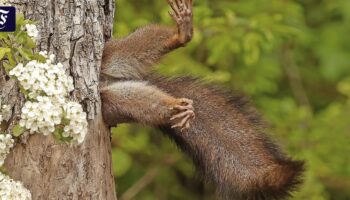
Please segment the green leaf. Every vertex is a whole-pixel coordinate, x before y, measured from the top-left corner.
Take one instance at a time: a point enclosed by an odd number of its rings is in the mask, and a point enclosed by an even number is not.
[[[12,135],[16,137],[19,137],[21,135],[25,132],[25,128],[21,127],[19,124],[15,126],[12,131]]]
[[[27,42],[28,38],[28,36],[26,32],[22,31],[18,33],[16,37],[16,43],[21,44],[25,44]]]
[[[27,90],[25,90],[20,84],[19,88],[21,93],[25,95],[27,97],[29,93]]]
[[[7,57],[10,63],[10,65],[14,67],[14,65],[15,67],[17,63],[16,62],[14,58],[12,53],[10,52],[8,52],[7,55]]]
[[[56,140],[62,143],[70,143],[73,139],[73,137],[64,137],[63,134],[63,128],[57,127],[56,126],[55,132],[53,134]]]
[[[32,55],[31,52],[25,49],[21,48],[17,48],[18,52],[27,60],[31,60]]]
[[[20,30],[21,31],[22,26],[25,24],[24,15],[22,13],[18,13],[16,16],[16,32],[17,34]]]
[[[63,130],[59,128],[56,128],[53,134],[53,135],[55,138],[55,139],[59,141],[60,140],[62,136],[62,132]]]
[[[8,173],[6,169],[4,169],[6,168],[2,166],[1,168],[0,166],[0,173],[7,175]]]
[[[10,52],[12,50],[9,48],[4,48],[0,47],[0,60],[2,60],[4,58],[5,54]]]
[[[45,63],[46,62],[46,58],[38,53],[36,53],[33,55],[33,59],[38,61],[42,63]]]
[[[73,137],[66,137],[62,136],[60,140],[62,142],[66,143],[70,143],[73,139]]]
[[[8,74],[14,67],[9,64],[10,63],[4,62],[2,63],[6,73]]]
[[[26,46],[31,49],[37,48],[36,47],[37,45],[36,44],[33,40],[32,38],[28,38],[26,41]]]
[[[65,125],[69,125],[70,122],[71,121],[65,118],[63,118],[61,124]]]

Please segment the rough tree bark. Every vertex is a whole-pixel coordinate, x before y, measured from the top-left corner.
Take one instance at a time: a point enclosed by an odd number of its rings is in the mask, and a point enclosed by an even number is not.
[[[110,134],[101,117],[101,103],[98,90],[99,78],[99,68],[105,39],[111,37],[115,0],[9,0],[29,18],[36,21],[41,33],[38,49],[45,50],[56,55],[59,62],[63,63],[74,79],[76,89],[73,96],[77,100],[82,102],[88,113],[90,131],[84,143],[79,146],[57,144],[52,137],[46,137],[39,135],[34,135],[17,145],[7,159],[5,165],[13,179],[22,181],[27,188],[32,192],[33,200],[72,200],[116,200],[115,185],[111,167],[111,153]],[[14,107],[14,117],[17,114],[23,101],[18,93],[14,82],[0,75],[0,99]]]

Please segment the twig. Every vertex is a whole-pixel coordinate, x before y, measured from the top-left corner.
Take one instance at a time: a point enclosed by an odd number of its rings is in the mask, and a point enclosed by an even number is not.
[[[312,108],[303,85],[302,80],[298,66],[294,63],[293,56],[288,48],[289,47],[284,47],[281,54],[282,54],[282,64],[285,70],[287,76],[289,80],[290,86],[292,90],[294,96],[300,105],[305,106],[309,109],[312,110]]]
[[[153,181],[158,174],[159,172],[159,168],[157,167],[151,169],[140,179],[131,187],[120,197],[120,200],[130,200],[132,199],[141,191],[148,185],[153,182]]]

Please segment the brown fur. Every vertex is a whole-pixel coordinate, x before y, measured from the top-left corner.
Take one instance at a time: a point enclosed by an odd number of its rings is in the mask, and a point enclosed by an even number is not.
[[[105,48],[109,51],[104,51],[102,60],[101,75],[104,77],[108,77],[117,79],[130,80],[142,79],[143,76],[147,73],[148,69],[161,59],[162,56],[177,47],[176,41],[171,40],[174,44],[169,44],[169,38],[176,34],[176,29],[172,28],[155,25],[150,25],[145,27],[144,27],[137,30],[129,36],[125,38],[117,40],[112,40],[106,43]],[[117,68],[112,66],[118,66]]]
[[[191,78],[185,78],[171,79],[161,78],[153,75],[146,77],[153,84],[164,91],[176,97],[185,97],[190,98],[195,102],[194,106],[196,113],[196,118],[192,123],[189,129],[182,132],[168,127],[160,127],[169,137],[173,138],[180,147],[192,157],[201,174],[206,182],[215,183],[218,193],[224,199],[266,199],[281,198],[290,195],[290,193],[300,181],[300,176],[303,170],[303,162],[299,161],[293,161],[284,155],[277,146],[268,139],[264,133],[258,114],[244,101],[238,96],[228,95],[210,86],[206,86]]]
[[[234,96],[208,85],[202,84],[195,79],[187,78],[167,79],[152,75],[147,75],[148,68],[161,59],[163,55],[189,42],[192,36],[192,0],[168,0],[175,13],[173,17],[177,24],[177,29],[151,25],[140,29],[125,38],[108,42],[104,51],[101,72],[101,94],[104,120],[112,127],[119,123],[132,122],[137,122],[160,128],[170,137],[174,140],[181,149],[192,157],[204,181],[214,184],[221,199],[254,200],[277,199],[287,197],[300,181],[300,176],[303,171],[303,162],[290,160],[266,135],[259,116],[253,107],[239,95]],[[180,123],[169,119],[179,114],[185,114],[179,120],[188,120],[178,128],[170,128],[175,124]],[[187,99],[193,99],[196,118],[192,121],[193,113],[192,101]],[[189,125],[189,128],[181,131]]]

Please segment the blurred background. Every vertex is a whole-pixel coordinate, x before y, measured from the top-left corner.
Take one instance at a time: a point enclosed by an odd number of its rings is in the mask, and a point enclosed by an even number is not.
[[[195,0],[194,12],[195,22],[195,35],[193,40],[188,46],[169,55],[156,69],[160,73],[170,76],[192,75],[217,84],[228,90],[237,89],[247,95],[258,109],[270,126],[270,134],[293,158],[305,160],[307,165],[304,183],[292,199],[329,200],[350,200],[350,194],[350,0],[225,0]],[[173,142],[156,130],[135,125],[122,125],[113,130],[113,162],[118,194],[122,200],[136,199],[141,200],[184,200],[215,199],[212,189],[197,181],[194,168],[189,158],[182,154]],[[123,37],[139,27],[151,23],[174,24],[167,13],[169,7],[165,0],[117,0],[114,37]]]

